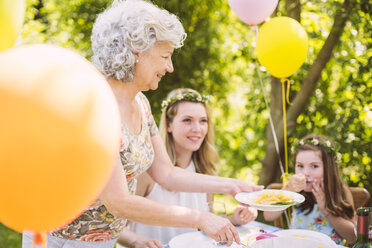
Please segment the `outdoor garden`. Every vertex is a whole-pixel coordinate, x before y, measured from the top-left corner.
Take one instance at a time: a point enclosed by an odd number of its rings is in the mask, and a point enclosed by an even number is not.
[[[160,82],[158,90],[144,92],[150,101],[155,121],[159,123],[161,112],[161,102],[172,89],[183,87],[192,88],[211,97],[210,102],[219,158],[219,175],[242,179],[266,186],[272,183],[281,182],[283,172],[287,172],[289,177],[294,173],[290,146],[297,140],[309,134],[315,133],[329,137],[336,143],[340,155],[339,170],[344,182],[351,187],[364,187],[372,194],[372,45],[371,3],[367,0],[279,0],[270,17],[263,20],[245,19],[237,14],[229,0],[152,0],[153,3],[178,15],[188,36],[182,48],[176,49],[172,57],[175,72],[167,74]],[[26,0],[22,27],[14,42],[14,46],[37,43],[51,44],[70,49],[89,60],[92,54],[90,41],[91,29],[97,15],[111,4],[111,0]],[[0,214],[0,248],[20,248],[22,235],[3,224]],[[11,5],[21,1],[0,0],[0,39],[6,36],[3,17]],[[291,38],[291,33],[295,33],[294,43],[278,54],[274,53],[275,46]],[[217,196],[229,202],[229,212],[237,204],[233,197]],[[9,199],[1,197],[0,205],[4,205]],[[0,187],[10,189],[5,185],[0,183]]]

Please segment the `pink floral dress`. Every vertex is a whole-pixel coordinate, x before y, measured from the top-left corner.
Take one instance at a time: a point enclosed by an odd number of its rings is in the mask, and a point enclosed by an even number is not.
[[[290,226],[291,229],[304,229],[316,231],[323,233],[330,237],[336,244],[343,245],[344,241],[342,237],[337,233],[331,224],[327,220],[324,215],[319,209],[317,204],[315,204],[313,209],[307,216],[299,208],[295,208],[293,212],[292,218]]]
[[[151,141],[151,137],[156,135],[158,131],[156,124],[153,118],[147,98],[141,92],[137,94],[136,99],[141,108],[142,120],[142,126],[140,134],[136,135],[131,132],[123,123],[122,127],[121,138],[120,156],[124,171],[126,175],[129,190],[131,194],[135,193],[137,181],[136,177],[149,168],[154,160],[154,152]],[[70,239],[82,241],[106,241],[117,238],[125,225],[125,220],[111,214],[101,202],[98,198],[86,211],[71,223],[50,234],[53,236],[65,239]]]

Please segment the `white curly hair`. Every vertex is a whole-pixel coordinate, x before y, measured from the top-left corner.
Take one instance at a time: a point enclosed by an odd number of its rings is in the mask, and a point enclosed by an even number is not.
[[[130,0],[118,1],[113,2],[112,6],[99,14],[93,26],[91,39],[93,52],[92,61],[95,66],[106,76],[112,77],[123,82],[132,82],[134,78],[133,74],[135,63],[134,52],[143,52],[154,46],[156,42],[166,41],[172,43],[175,48],[182,47],[186,36],[183,26],[177,16],[168,12],[167,10],[161,9],[149,2],[142,0]]]

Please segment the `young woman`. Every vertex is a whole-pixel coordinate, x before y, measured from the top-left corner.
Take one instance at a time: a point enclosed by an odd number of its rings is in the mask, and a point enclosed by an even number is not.
[[[169,155],[174,165],[175,166],[191,172],[210,175],[215,175],[218,156],[214,146],[214,133],[208,103],[208,96],[201,95],[195,90],[182,88],[171,91],[168,95],[167,99],[162,103],[163,110],[160,122],[160,133],[165,143]],[[201,193],[193,193],[169,191],[152,180],[148,173],[143,173],[139,178],[136,193],[149,199],[164,203],[170,203],[172,204],[204,211],[209,211],[207,203],[213,201],[213,194]],[[195,231],[195,229],[187,228],[178,228],[147,225],[131,222],[129,227],[135,234],[124,231],[118,241],[122,244],[128,247],[140,248],[151,247],[162,247],[161,244],[167,244],[171,238],[186,232]],[[257,210],[255,209],[239,205],[228,219],[235,225],[241,225],[253,220],[257,217]]]
[[[295,174],[284,187],[283,189],[295,192],[299,192],[305,196],[305,201],[294,210],[290,225],[291,229],[307,229],[321,232],[329,236],[338,244],[344,244],[344,239],[349,243],[354,243],[356,239],[354,231],[354,224],[355,212],[353,206],[353,199],[350,191],[347,186],[343,183],[339,175],[335,149],[331,142],[323,137],[310,135],[299,141],[294,147],[294,152],[293,163],[295,167]],[[279,212],[264,212],[265,221],[272,221],[279,217],[284,211]]]
[[[216,192],[234,195],[239,192],[256,190],[262,188],[241,180],[190,173],[172,165],[153,118],[149,103],[142,91],[154,90],[158,88],[158,83],[165,74],[173,72],[172,56],[174,49],[182,46],[186,35],[178,17],[144,0],[126,0],[124,1],[114,1],[113,5],[98,16],[93,26],[92,37],[93,64],[105,75],[119,105],[122,128],[120,150],[112,175],[97,201],[93,204],[80,216],[71,223],[48,235],[48,248],[71,248],[75,247],[94,248],[112,248],[125,225],[126,219],[146,224],[198,228],[217,241],[226,241],[230,246],[233,241],[241,242],[234,226],[226,219],[216,215],[178,206],[163,204],[135,195],[136,178],[145,171],[158,183],[168,189],[178,191],[205,192]],[[23,239],[23,248],[31,248],[32,236],[24,232]]]

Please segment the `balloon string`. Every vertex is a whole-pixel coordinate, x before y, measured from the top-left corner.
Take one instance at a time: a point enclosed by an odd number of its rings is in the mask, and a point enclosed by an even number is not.
[[[289,99],[290,87],[290,80],[286,78],[282,78],[281,81],[283,83],[287,82],[285,83],[287,83],[286,98],[286,102],[290,105],[291,103]]]
[[[287,90],[286,99],[288,104],[290,105],[291,103],[289,99],[290,88],[291,82],[290,84],[290,80],[287,79],[286,82],[287,80]]]
[[[43,233],[38,232],[36,233],[35,234],[31,248],[37,248],[35,247],[41,245],[42,247],[43,248],[47,248],[47,239],[46,232],[41,232]]]
[[[283,126],[284,136],[285,164],[285,172],[282,176],[283,186],[288,183],[289,178],[288,167],[288,151],[287,146],[288,148],[287,141],[287,132],[286,105],[286,99],[288,104],[290,104],[289,97],[289,91],[290,83],[289,81],[286,77],[285,79],[281,79],[282,87],[282,93],[283,113]],[[289,226],[291,221],[291,216],[289,208],[285,211],[285,215],[287,222]],[[285,82],[287,82],[287,94],[285,94]]]
[[[255,28],[256,26],[256,39],[257,41],[258,33],[258,26],[256,24]]]
[[[46,232],[43,232],[42,235],[42,248],[47,248],[47,237]]]
[[[287,138],[287,125],[286,114],[286,107],[285,88],[285,82],[289,79],[281,79],[282,87],[282,94],[283,112],[283,122],[284,140],[284,147],[285,165],[285,173],[283,176],[283,185],[287,183],[288,181],[288,165]]]
[[[292,208],[287,208],[287,209],[286,213],[285,211],[288,225],[289,227],[291,220],[291,214],[292,210],[291,212]]]
[[[36,245],[40,245],[42,241],[42,238],[41,233],[37,232],[38,233],[35,233],[32,245],[32,248],[36,248]]]

